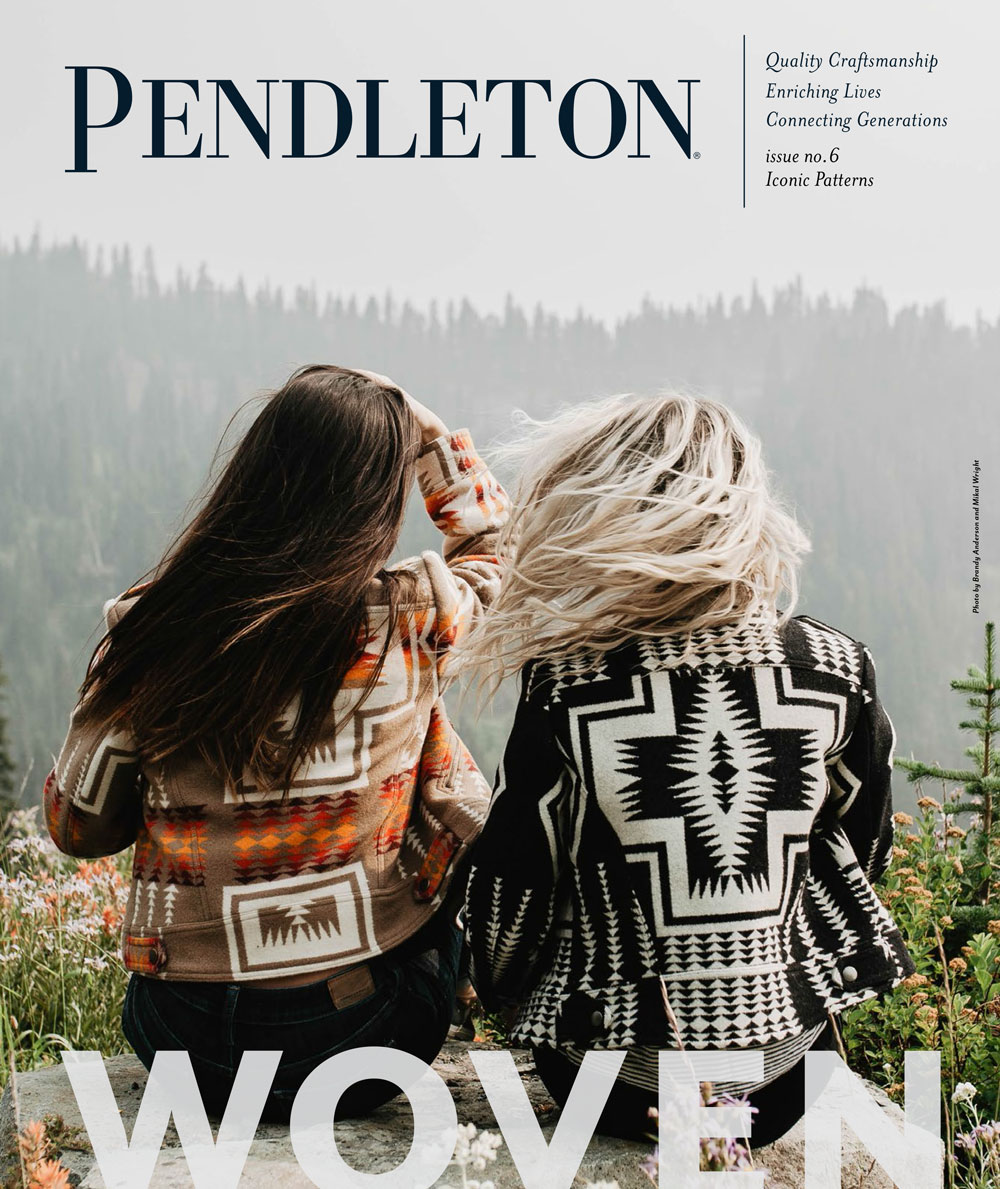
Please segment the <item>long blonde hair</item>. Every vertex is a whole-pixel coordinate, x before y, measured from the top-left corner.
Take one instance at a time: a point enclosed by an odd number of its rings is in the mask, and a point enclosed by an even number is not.
[[[574,650],[606,651],[636,636],[720,626],[737,629],[760,614],[774,621],[790,612],[796,601],[798,561],[810,544],[796,523],[771,494],[758,441],[728,407],[709,399],[675,394],[641,398],[620,396],[570,407],[546,422],[521,416],[522,434],[499,453],[518,468],[512,516],[499,545],[507,566],[498,599],[461,648],[461,663],[491,689],[530,660],[556,657]]]

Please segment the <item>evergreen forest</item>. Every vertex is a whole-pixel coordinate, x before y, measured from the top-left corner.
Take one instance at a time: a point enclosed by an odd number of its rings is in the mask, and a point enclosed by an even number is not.
[[[208,272],[161,278],[150,254],[138,262],[126,251],[96,254],[77,242],[45,247],[35,241],[0,246],[0,659],[6,679],[0,704],[13,771],[4,776],[32,804],[57,748],[99,626],[101,603],[136,580],[156,561],[204,484],[220,436],[236,410],[308,361],[372,367],[394,377],[455,427],[470,426],[482,450],[505,433],[517,408],[542,417],[562,404],[601,394],[677,387],[712,395],[732,405],[763,438],[769,467],[813,539],[799,608],[866,641],[875,653],[881,694],[896,724],[899,754],[915,752],[948,766],[958,759],[947,685],[957,656],[974,655],[1000,581],[1000,567],[985,553],[982,564],[983,614],[972,614],[972,461],[980,461],[985,499],[1000,441],[994,378],[1000,373],[1000,323],[953,324],[942,306],[890,310],[879,293],[862,287],[846,302],[808,293],[799,280],[776,292],[666,307],[645,300],[613,326],[579,313],[569,319],[509,303],[501,313],[482,313],[460,298],[419,309],[393,299],[390,276],[381,301],[214,284]],[[459,727],[486,769],[494,767],[512,701],[509,690],[492,713],[477,719],[471,706],[459,708]],[[434,546],[433,532],[415,505],[402,542],[404,553]],[[336,268],[331,262],[327,285],[336,294]]]

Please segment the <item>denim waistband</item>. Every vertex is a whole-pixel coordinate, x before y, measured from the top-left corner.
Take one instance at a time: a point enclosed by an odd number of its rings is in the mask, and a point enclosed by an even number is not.
[[[396,967],[442,945],[445,931],[457,931],[457,927],[447,913],[439,912],[417,932],[393,949],[374,956],[365,962],[329,970],[313,981],[295,986],[260,986],[249,980],[230,982],[171,980],[152,979],[168,988],[179,998],[202,1005],[222,1005],[232,991],[238,991],[240,999],[246,1006],[283,1003],[305,1008],[314,1003],[328,1009],[331,1001],[327,985],[330,979],[352,970],[369,969],[377,990]]]

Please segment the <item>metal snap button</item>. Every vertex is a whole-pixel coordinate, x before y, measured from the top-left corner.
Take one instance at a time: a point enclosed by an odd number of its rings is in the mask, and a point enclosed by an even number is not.
[[[605,1019],[603,1011],[594,1011],[590,1017],[590,1022],[593,1027],[598,1028],[603,1028],[605,1025]]]
[[[842,975],[845,983],[852,983],[856,981],[858,977],[858,972],[855,967],[848,965],[843,968]]]

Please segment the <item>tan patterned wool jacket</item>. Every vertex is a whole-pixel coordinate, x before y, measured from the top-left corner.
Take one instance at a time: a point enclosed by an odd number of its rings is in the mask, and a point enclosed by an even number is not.
[[[327,720],[326,731],[296,775],[287,797],[251,786],[229,789],[195,756],[154,766],[144,763],[133,737],[125,733],[108,734],[88,722],[86,703],[78,707],[43,796],[48,827],[58,847],[68,854],[91,857],[116,853],[135,843],[131,890],[123,931],[123,956],[129,970],[166,979],[228,981],[307,975],[357,963],[397,946],[426,922],[441,903],[453,872],[482,827],[490,789],[449,722],[441,696],[449,677],[449,651],[495,594],[501,577],[495,537],[507,518],[507,496],[476,453],[466,430],[430,442],[418,460],[418,480],[428,512],[445,537],[443,556],[430,552],[398,564],[414,573],[416,596],[401,607],[395,627],[397,635],[373,693],[351,714],[373,657],[378,655],[388,624],[373,614],[374,637],[349,673]],[[109,627],[141,596],[141,588],[108,605]],[[378,606],[378,583],[369,598]]]

